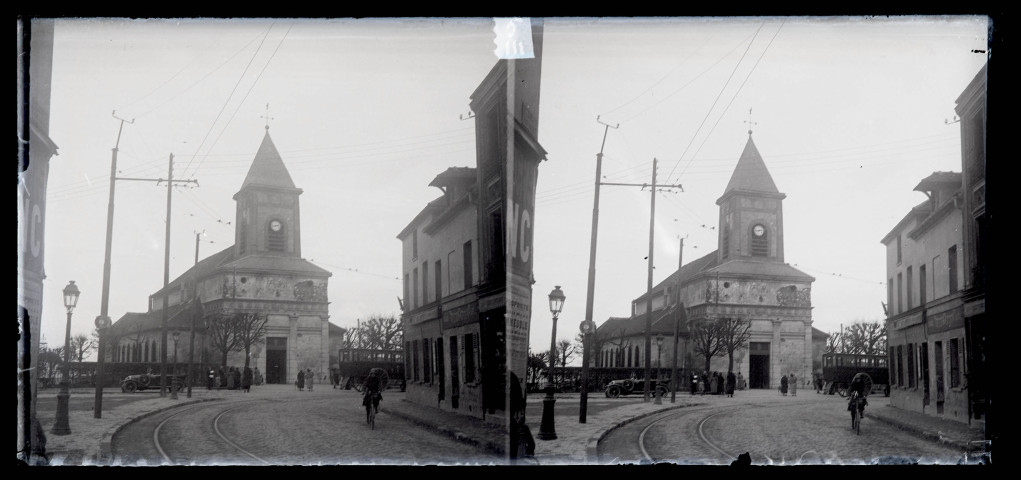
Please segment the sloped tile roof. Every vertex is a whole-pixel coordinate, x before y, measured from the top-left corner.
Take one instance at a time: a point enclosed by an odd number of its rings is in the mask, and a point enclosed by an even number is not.
[[[750,135],[748,141],[726,188],[723,195],[733,190],[772,193],[779,193],[777,188],[769,172]]]
[[[241,189],[253,185],[292,189],[296,188],[282,159],[271,139],[267,129],[261,145],[255,157],[243,183]]]

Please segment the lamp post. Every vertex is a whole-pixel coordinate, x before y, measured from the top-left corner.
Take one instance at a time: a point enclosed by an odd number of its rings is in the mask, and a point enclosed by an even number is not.
[[[559,314],[562,310],[564,301],[566,297],[560,287],[556,286],[554,290],[549,294],[549,302],[553,320],[553,324],[550,353],[550,365],[549,369],[550,381],[545,390],[546,396],[543,401],[543,410],[541,423],[538,437],[543,440],[552,440],[558,438],[555,432],[554,413],[554,406],[556,401],[554,397],[553,373],[556,339],[556,326]]]
[[[661,333],[656,336],[657,352],[657,370],[656,374],[657,378],[657,386],[655,394],[654,404],[662,404],[662,398],[661,392],[662,390],[658,387],[661,383],[661,375],[660,371],[661,367],[661,356],[662,346],[664,339]]]
[[[176,379],[177,375],[177,349],[180,332],[175,331],[171,334],[174,342],[173,371],[173,378]],[[179,387],[175,387],[174,383],[175,382],[171,381],[169,386],[171,393],[171,399],[178,399],[178,392]]]
[[[63,289],[63,299],[67,312],[65,344],[64,374],[57,397],[57,403],[56,418],[52,433],[56,435],[67,435],[72,433],[69,424],[69,418],[70,356],[71,320],[72,314],[78,300],[80,292],[73,280]]]

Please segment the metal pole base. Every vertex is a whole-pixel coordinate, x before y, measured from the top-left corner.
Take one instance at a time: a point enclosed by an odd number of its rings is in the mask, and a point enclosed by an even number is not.
[[[542,440],[553,440],[557,438],[554,421],[554,407],[556,400],[553,396],[554,389],[551,386],[546,388],[546,396],[543,400],[543,407],[542,418],[538,438]]]
[[[72,433],[69,424],[69,400],[70,394],[67,385],[63,384],[60,391],[57,395],[57,401],[56,420],[51,433],[55,435],[68,435]]]

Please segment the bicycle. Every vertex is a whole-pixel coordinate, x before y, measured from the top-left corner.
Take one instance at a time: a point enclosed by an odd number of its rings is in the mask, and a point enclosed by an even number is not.
[[[374,423],[377,412],[378,414],[379,397],[379,393],[376,391],[367,392],[364,393],[363,404],[366,410],[366,420],[370,428],[374,430]]]
[[[852,392],[850,402],[853,403],[851,410],[851,429],[856,432],[857,435],[860,435],[860,426],[862,414],[861,398],[859,396],[857,392]]]

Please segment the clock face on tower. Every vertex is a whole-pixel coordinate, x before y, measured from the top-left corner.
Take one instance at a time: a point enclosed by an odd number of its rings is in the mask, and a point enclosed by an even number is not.
[[[281,222],[277,220],[272,220],[269,225],[271,230],[274,232],[278,232],[281,230],[282,226]]]
[[[753,227],[753,233],[756,237],[760,237],[764,234],[765,230],[763,226],[760,224],[758,224]]]

